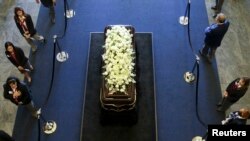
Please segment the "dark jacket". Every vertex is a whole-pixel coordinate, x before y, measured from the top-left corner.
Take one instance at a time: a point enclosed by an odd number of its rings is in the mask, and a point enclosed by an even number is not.
[[[16,55],[16,59],[19,61],[17,62],[13,59],[8,51],[5,51],[6,56],[10,61],[11,63],[17,67],[20,66],[24,67],[26,64],[28,60],[28,59],[25,55],[22,49],[18,47],[14,47],[14,51]]]
[[[246,125],[247,121],[247,119],[242,118],[239,113],[239,111],[235,111],[233,112],[232,112],[228,115],[226,119],[228,121],[224,124],[227,125]]]
[[[49,7],[53,5],[53,4],[52,0],[40,0],[44,7]]]
[[[29,33],[31,36],[32,37],[35,33],[36,35],[36,28],[35,30],[34,26],[31,16],[28,14],[25,15],[26,19],[26,23]],[[20,24],[17,17],[14,17],[15,22],[19,30],[22,35],[23,36],[24,36],[24,32],[25,33]]]
[[[31,102],[31,98],[30,91],[25,84],[18,81],[17,82],[17,91],[20,91],[21,93],[21,94],[17,99],[16,101],[13,97],[13,92],[10,86],[6,83],[3,85],[4,91],[4,98],[8,99],[9,100],[13,103],[17,105],[25,105],[30,103]]]
[[[235,82],[240,80],[240,78],[238,78],[236,79],[227,86],[226,90],[228,93],[227,99],[231,102],[233,102],[233,103],[238,101],[240,98],[244,96],[248,88],[248,87],[243,88],[239,89],[236,89],[235,86]]]
[[[209,45],[207,46],[215,47],[219,47],[221,44],[221,42],[224,36],[227,31],[230,24],[229,21],[225,20],[224,23],[218,23],[220,24],[216,23],[212,24],[208,27],[205,30],[205,44]]]

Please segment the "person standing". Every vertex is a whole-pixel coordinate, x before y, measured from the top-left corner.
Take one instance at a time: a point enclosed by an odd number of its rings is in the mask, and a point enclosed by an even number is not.
[[[14,19],[17,27],[22,35],[30,45],[33,52],[35,52],[37,50],[37,46],[34,44],[34,40],[37,40],[43,43],[45,43],[45,38],[37,33],[37,32],[34,26],[32,19],[30,15],[25,13],[23,9],[19,7],[15,7],[14,10]]]
[[[6,82],[3,86],[4,92],[4,98],[9,100],[16,105],[23,105],[31,112],[32,116],[38,118],[38,117],[41,113],[41,109],[37,109],[35,106],[31,96],[30,91],[26,85],[26,84],[21,82],[17,77],[11,76],[7,78]]]
[[[200,55],[207,58],[210,63],[211,63],[212,59],[215,55],[216,50],[221,44],[222,40],[224,36],[228,30],[230,24],[223,13],[219,13],[216,18],[215,21],[216,22],[212,24],[205,29],[205,36],[203,48],[200,50],[199,51]]]
[[[249,86],[250,78],[246,77],[240,77],[242,78],[238,78],[231,82],[227,87],[224,93],[222,98],[217,105],[218,106],[217,111],[221,112],[225,112],[230,106],[237,102],[240,98],[244,96],[247,91]]]
[[[213,18],[216,18],[217,14],[220,13],[221,13],[223,2],[224,4],[224,0],[215,0],[215,6],[212,6],[211,9],[215,10],[215,15],[214,13]]]
[[[34,69],[32,65],[30,64],[29,60],[25,55],[22,49],[18,47],[15,47],[12,42],[7,41],[5,44],[5,52],[6,56],[15,67],[17,67],[18,70],[23,74],[24,74],[25,78],[28,80],[29,84],[31,83],[32,79],[29,73],[31,71]]]
[[[245,108],[242,108],[238,111],[230,112],[230,114],[225,118],[226,119],[222,121],[222,125],[246,125],[247,123],[247,121],[250,116],[250,112],[249,110]]]
[[[56,4],[56,0],[36,0],[36,1],[39,5],[40,1],[44,7],[49,8],[50,12],[50,15],[51,21],[54,25],[55,21],[55,8],[54,8]]]

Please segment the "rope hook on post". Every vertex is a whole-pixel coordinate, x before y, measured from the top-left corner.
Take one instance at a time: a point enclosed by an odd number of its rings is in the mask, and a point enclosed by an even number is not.
[[[57,128],[57,125],[55,121],[51,120],[44,120],[46,119],[42,116],[41,111],[41,109],[39,109],[37,113],[38,129],[38,141],[42,140],[41,139],[41,134],[40,136],[41,130],[41,121],[43,122],[43,126],[42,128],[44,133],[47,134],[51,134],[55,132]]]
[[[189,17],[190,13],[189,15],[190,11],[190,6],[191,0],[188,0],[188,4],[187,4],[184,16],[181,16],[179,19],[179,23],[183,25],[187,25],[189,22]],[[188,13],[188,17],[187,15]]]

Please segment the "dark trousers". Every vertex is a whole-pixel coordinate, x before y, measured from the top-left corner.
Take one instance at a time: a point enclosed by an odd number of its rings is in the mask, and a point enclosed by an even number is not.
[[[50,14],[51,18],[55,18],[55,10],[54,6],[50,6],[49,8],[50,10]]]
[[[31,101],[31,102],[25,105],[24,106],[31,112],[32,116],[36,117],[37,115],[36,114],[37,108],[35,106],[33,101]]]
[[[224,2],[224,0],[216,0],[216,10],[217,8],[216,12],[217,14],[221,12],[222,6]]]
[[[230,105],[232,105],[236,102],[232,102],[228,100],[228,98],[223,97],[219,103],[218,104],[222,105],[217,108],[217,109],[221,111],[225,111],[229,108],[232,106]]]
[[[207,56],[207,54],[210,59],[215,56],[215,54],[217,47],[206,45],[208,44],[204,44],[204,45],[201,51],[203,55]]]

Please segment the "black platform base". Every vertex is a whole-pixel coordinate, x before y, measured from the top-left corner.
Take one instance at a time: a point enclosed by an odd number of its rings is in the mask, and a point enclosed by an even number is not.
[[[136,107],[134,110],[125,112],[119,112],[107,111],[102,108],[100,102],[101,70],[100,72],[101,65],[101,61],[102,45],[104,45],[104,33],[92,33],[91,36],[87,77],[86,83],[85,100],[83,107],[84,109],[83,113],[82,130],[82,141],[148,141],[152,141],[157,140],[156,133],[156,118],[155,103],[154,80],[153,54],[152,47],[152,33],[135,33],[135,39],[137,51],[137,67],[139,74],[137,74],[136,82],[137,96]]]
[[[112,111],[108,111],[104,109],[101,109],[100,119],[100,123],[105,126],[106,125],[121,125],[125,126],[129,125],[130,126],[136,124],[138,119],[138,114],[136,108],[135,109],[127,111],[118,112]]]

